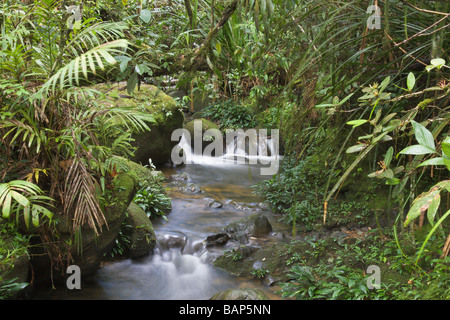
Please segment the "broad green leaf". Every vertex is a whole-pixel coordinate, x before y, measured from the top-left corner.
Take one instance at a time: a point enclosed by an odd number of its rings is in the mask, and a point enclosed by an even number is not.
[[[443,158],[444,163],[446,166],[449,171],[450,169],[450,159]]]
[[[36,207],[37,206],[33,206],[32,211],[31,209],[31,214],[32,222],[33,226],[38,227],[39,225],[39,212]]]
[[[219,55],[220,55],[222,48],[220,42],[216,42],[216,49]]]
[[[368,146],[365,144],[359,144],[352,146],[347,149],[346,152],[347,153],[354,153],[359,152],[366,148]]]
[[[27,229],[29,228],[29,224],[31,216],[30,215],[30,206],[28,205],[24,207],[23,212],[24,219]]]
[[[407,86],[410,91],[414,88],[416,80],[414,75],[411,71],[408,75],[407,80]]]
[[[129,60],[132,60],[130,59],[128,60],[124,59],[120,64],[120,71],[123,73],[126,69],[128,65]]]
[[[320,105],[315,105],[316,108],[322,108],[331,107],[335,107],[335,105],[333,104],[318,104]]]
[[[380,85],[380,92],[384,90],[386,88],[390,81],[390,76],[389,76],[383,80]]]
[[[440,58],[434,58],[436,59],[432,59],[430,62],[431,65],[439,69],[443,66],[445,65],[446,61],[444,59]]]
[[[393,169],[394,175],[399,173],[403,171],[404,170],[404,166],[400,166],[396,167]]]
[[[430,61],[430,65],[426,66],[426,67],[427,73],[435,68],[441,69],[445,64],[446,61],[444,59],[440,58],[435,58]]]
[[[412,122],[411,120],[413,126],[416,139],[419,143],[421,145],[427,148],[436,152],[435,148],[435,144],[433,136],[431,132],[427,130],[424,126],[412,120]]]
[[[385,158],[385,166],[388,168],[391,162],[393,155],[393,151],[394,151],[392,146],[391,146],[386,153]]]
[[[438,157],[434,158],[424,161],[420,164],[417,166],[419,167],[431,165],[445,165],[444,160],[442,157]]]
[[[392,113],[388,115],[383,118],[380,123],[382,126],[388,123],[393,117],[397,115],[397,113]]]
[[[432,199],[427,212],[427,217],[430,224],[433,225],[435,216],[440,204],[440,200],[441,198],[439,193],[438,193]]]
[[[392,169],[387,169],[386,172],[386,178],[390,179],[394,177],[394,173],[393,173]]]
[[[430,154],[435,153],[435,150],[427,148],[421,145],[414,145],[407,147],[401,151],[400,150],[400,154],[406,154],[417,155]]]
[[[444,139],[444,140],[441,144],[444,157],[450,158],[450,136],[449,136]]]
[[[386,181],[386,185],[395,185],[399,184],[401,180],[397,178],[388,178]]]
[[[130,94],[132,94],[138,82],[138,76],[136,72],[133,72],[133,73],[130,77],[127,82],[127,92]]]
[[[25,207],[29,205],[30,202],[29,201],[26,197],[15,191],[11,191],[10,193],[13,198],[20,204]]]
[[[5,199],[3,203],[0,203],[2,206],[2,217],[5,218],[9,218],[11,209],[11,194],[9,193],[7,193]]]
[[[367,120],[360,119],[358,120],[352,120],[347,122],[348,125],[352,125],[353,127],[357,127],[369,121]]]
[[[145,9],[141,11],[140,15],[140,19],[146,23],[150,23],[149,22],[151,19],[151,15],[152,15],[150,10],[146,9]]]
[[[112,55],[106,51],[104,50],[99,50],[98,52],[102,55],[106,62],[107,62],[112,65],[113,65],[117,62],[116,59],[114,59]]]
[[[440,189],[436,186],[433,186],[430,191],[423,193],[416,198],[413,202],[411,207],[407,215],[406,222],[405,220],[404,226],[406,226],[413,220],[420,216],[421,213],[426,211],[428,209],[436,195],[440,193]]]

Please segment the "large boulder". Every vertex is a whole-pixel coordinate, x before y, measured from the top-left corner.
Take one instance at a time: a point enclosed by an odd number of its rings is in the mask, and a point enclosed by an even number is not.
[[[156,244],[156,236],[153,227],[152,223],[147,215],[143,209],[133,202],[132,201],[127,210],[127,216],[124,222],[131,227],[129,255],[128,253],[129,257],[133,259],[139,258],[147,255],[152,252]]]
[[[77,241],[71,245],[67,245],[73,241],[72,228],[71,221],[60,215],[54,215],[54,224],[55,228],[54,233],[58,235],[58,241],[45,248],[40,242],[30,248],[35,281],[36,284],[40,284],[63,281],[67,276],[65,270],[53,271],[55,267],[55,261],[51,261],[47,254],[49,250],[53,250],[53,257],[58,249],[63,253],[67,253],[67,249],[72,259],[71,264],[76,265],[80,268],[82,277],[90,275],[96,272],[105,254],[110,251],[114,244],[126,215],[127,209],[137,191],[137,182],[134,177],[126,173],[120,173],[115,179],[115,187],[112,192],[111,196],[114,200],[112,204],[104,210],[104,215],[107,222],[107,226],[103,226],[101,232],[97,235],[89,226],[83,225],[77,235]],[[63,264],[63,260],[58,262]]]
[[[101,99],[99,103],[110,106],[112,105],[120,107],[134,107],[138,110],[143,110],[153,115],[156,123],[147,123],[151,131],[132,134],[135,141],[131,144],[137,148],[133,161],[146,165],[149,163],[149,157],[154,165],[162,164],[170,160],[172,149],[179,142],[171,141],[171,136],[174,130],[178,129],[183,127],[184,119],[184,115],[177,105],[174,99],[166,94],[155,86],[146,84],[141,84],[140,89],[136,88],[131,96],[126,90],[126,85],[120,83],[113,85],[101,84],[94,87],[96,89],[105,94],[105,99]]]
[[[131,175],[137,180],[139,187],[153,186],[158,184],[166,179],[164,175],[161,171],[153,170],[147,166],[144,166],[125,158],[118,156],[114,156],[115,161],[118,165],[118,170],[122,172],[126,172]]]
[[[194,125],[196,122],[200,123],[201,121],[201,129],[202,137],[205,132],[206,131],[210,129],[219,129],[218,125],[211,121],[203,118],[198,118],[200,119],[195,119],[187,122],[185,125],[186,130],[190,133],[192,139],[194,136]],[[208,139],[208,135],[204,138]],[[211,139],[212,137],[213,136],[209,136]]]
[[[266,236],[272,232],[272,226],[269,220],[264,214],[258,213],[247,217],[232,223],[223,228],[224,232],[229,235],[230,239],[244,244],[248,243],[249,237],[262,237]]]

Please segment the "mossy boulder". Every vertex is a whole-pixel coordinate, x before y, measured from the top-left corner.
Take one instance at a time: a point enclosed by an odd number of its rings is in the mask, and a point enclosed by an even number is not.
[[[127,210],[127,216],[124,222],[131,227],[130,238],[130,246],[128,256],[133,259],[139,258],[147,255],[152,252],[156,244],[156,236],[153,227],[152,223],[147,215],[144,210],[135,203],[131,202]]]
[[[173,131],[183,127],[184,119],[184,115],[177,105],[174,99],[166,94],[155,86],[146,84],[141,84],[140,89],[136,89],[131,95],[126,90],[126,85],[120,83],[112,85],[102,84],[94,86],[95,89],[105,94],[105,99],[100,99],[99,103],[110,106],[113,105],[119,107],[134,107],[138,110],[147,112],[153,115],[155,122],[147,124],[151,130],[148,132],[134,133],[132,137],[136,140],[131,144],[137,149],[132,160],[145,165],[149,163],[150,158],[153,164],[160,165],[170,160],[171,152],[177,141],[171,141],[171,136]]]
[[[195,129],[194,131],[195,125],[196,123],[201,123],[201,131],[202,149],[204,150],[208,144],[214,141],[214,136],[207,134],[205,136],[205,132],[210,129],[215,129],[219,130],[219,127],[214,123],[206,119],[202,118],[198,119],[195,119],[190,121],[185,124],[185,129],[189,132],[191,140],[191,144],[192,148],[194,145]],[[196,125],[199,126],[198,124]]]
[[[122,172],[126,172],[128,174],[133,176],[137,181],[139,186],[142,187],[148,186],[152,186],[156,185],[165,180],[165,176],[161,171],[153,170],[150,167],[141,165],[128,159],[118,156],[114,156],[115,161],[118,165],[118,170]]]
[[[96,272],[105,254],[110,251],[114,244],[126,215],[127,209],[137,191],[137,181],[133,176],[126,173],[121,173],[114,179],[114,188],[111,196],[113,200],[110,205],[104,210],[104,214],[107,225],[103,225],[101,231],[98,235],[87,225],[82,226],[79,235],[77,243],[67,244],[73,241],[71,221],[60,215],[54,215],[54,224],[55,228],[54,233],[58,235],[59,242],[56,242],[54,247],[48,247],[52,250],[59,250],[62,254],[70,252],[71,259],[71,263],[80,267],[82,277],[90,275]],[[47,252],[48,249],[39,244],[31,248],[31,252],[35,283],[40,284],[55,282],[63,282],[67,275],[64,270],[55,270],[52,274],[52,268],[55,268],[55,261],[51,262]]]
[[[198,119],[192,120],[186,123],[185,127],[191,135],[192,138],[194,135],[194,125],[196,121],[201,121],[202,127],[202,134],[206,133],[204,132],[210,129],[219,129],[218,125],[217,125],[211,121],[203,118]]]
[[[102,229],[101,233],[97,235],[90,229],[87,226],[83,228],[81,243],[83,245],[81,255],[74,251],[74,263],[80,267],[82,275],[89,275],[94,273],[98,268],[105,253],[109,252],[113,246],[118,235],[122,224],[126,216],[127,209],[137,191],[137,183],[134,177],[125,173],[121,173],[115,179],[115,188],[113,191],[113,196],[114,200],[113,204],[106,209],[104,214],[108,225]]]

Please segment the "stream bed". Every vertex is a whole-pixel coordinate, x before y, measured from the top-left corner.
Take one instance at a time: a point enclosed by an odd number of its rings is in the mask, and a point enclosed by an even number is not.
[[[204,241],[208,236],[217,233],[228,224],[258,212],[270,213],[262,204],[260,199],[253,194],[251,186],[267,178],[267,176],[261,176],[258,165],[233,164],[222,165],[198,164],[161,168],[167,180],[168,193],[172,200],[172,210],[167,215],[167,220],[159,218],[153,222],[158,244],[151,255],[138,259],[125,259],[103,263],[94,276],[84,279],[81,290],[58,290],[52,293],[38,293],[39,299],[97,299],[112,300],[116,299],[127,300],[200,300],[209,299],[220,291],[233,288],[259,288],[271,299],[280,299],[276,292],[277,286],[267,287],[259,280],[251,277],[236,277],[214,267],[212,263],[216,257],[223,254],[228,247],[206,248]],[[262,239],[251,239],[250,241],[268,242],[277,240],[269,237]],[[220,205],[210,205],[213,202]],[[175,186],[185,186],[180,188]]]

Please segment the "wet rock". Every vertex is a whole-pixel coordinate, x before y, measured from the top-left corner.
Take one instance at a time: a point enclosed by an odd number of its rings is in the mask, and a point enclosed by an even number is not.
[[[254,289],[246,288],[244,289],[230,289],[223,291],[220,292],[213,296],[210,300],[269,300],[269,299],[261,290],[257,289]]]
[[[257,270],[262,268],[263,266],[263,265],[262,261],[256,261],[253,265],[253,269],[257,269]]]
[[[201,128],[201,132],[196,133],[201,134],[203,138],[201,142],[202,142],[202,150],[204,150],[210,143],[214,141],[214,135],[212,135],[206,131],[213,129],[219,131],[219,127],[215,123],[203,118],[192,120],[186,123],[185,128],[190,134],[191,141],[191,146],[193,146],[195,142],[194,139],[196,135],[195,131],[199,129],[194,128]],[[215,156],[215,152],[211,155]]]
[[[264,236],[268,234],[272,231],[272,227],[268,219],[265,215],[258,215],[254,221],[253,231],[252,235],[255,237],[259,237]]]
[[[278,282],[279,282],[279,279],[273,278],[273,277],[269,275],[269,276],[264,277],[261,281],[264,286],[269,287],[273,286],[274,285]]]
[[[200,187],[200,186],[197,185],[193,183],[187,183],[185,187],[184,186],[183,190],[188,191],[194,193],[201,193],[202,191]]]
[[[173,248],[178,248],[181,252],[185,247],[187,242],[187,238],[185,236],[179,235],[165,234],[163,235],[158,235],[157,238],[157,242],[160,249],[164,251],[167,251]]]
[[[258,249],[257,247],[249,246],[241,246],[235,251],[237,251],[243,259],[247,258],[253,255]]]
[[[166,91],[166,94],[176,100],[176,99],[180,99],[180,100],[185,96],[187,95],[185,91],[181,90],[178,90],[170,89]]]
[[[220,201],[209,198],[205,198],[206,206],[212,208],[222,208],[223,206],[223,205]]]
[[[127,224],[131,226],[132,228],[130,236],[130,250],[129,254],[130,258],[134,259],[142,257],[147,255],[152,252],[156,244],[156,236],[153,227],[152,223],[143,209],[133,202],[129,206],[127,210],[128,215],[125,220]]]
[[[262,237],[268,234],[272,231],[272,227],[266,216],[263,214],[255,214],[240,220],[236,222],[230,224],[223,229],[230,237],[232,239],[239,242],[244,244],[248,243],[248,237]]]
[[[230,239],[230,237],[225,233],[220,233],[210,236],[209,235],[206,239],[206,246],[207,248],[216,247],[220,247],[225,245]]]

